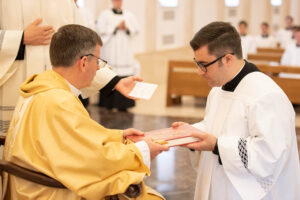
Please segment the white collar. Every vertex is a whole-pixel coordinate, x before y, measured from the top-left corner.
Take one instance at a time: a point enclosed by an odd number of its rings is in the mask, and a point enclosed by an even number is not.
[[[68,84],[70,87],[70,89],[72,93],[73,94],[77,96],[79,96],[81,93],[82,92],[66,80]]]

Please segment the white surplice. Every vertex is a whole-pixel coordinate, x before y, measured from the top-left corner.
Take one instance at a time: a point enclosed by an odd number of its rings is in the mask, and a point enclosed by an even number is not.
[[[287,65],[300,67],[300,47],[297,47],[295,41],[294,43],[290,43],[286,48],[282,56],[281,60],[281,64],[283,65]]]
[[[257,35],[255,38],[255,45],[257,49],[257,47],[270,48],[276,48],[276,41],[274,37],[270,35],[266,37],[264,37],[261,35]]]
[[[244,35],[246,36],[241,36],[241,42],[243,57],[245,59],[247,59],[248,54],[254,54],[256,51],[255,41],[254,37],[253,37],[249,35]]]
[[[7,130],[14,108],[16,104],[19,92],[19,87],[26,78],[34,74],[39,73],[47,69],[51,69],[49,54],[49,45],[38,46],[26,45],[25,50],[25,56],[24,60],[15,60],[18,52],[23,30],[31,23],[38,18],[42,18],[42,25],[49,25],[53,26],[55,30],[64,25],[74,23],[85,24],[81,17],[73,0],[0,0],[0,73],[0,134],[4,134]],[[96,77],[97,82],[94,81],[92,86],[88,94],[84,95],[87,96],[99,90],[109,81],[117,75],[108,68],[105,68],[98,71]]]
[[[245,76],[238,85],[233,92],[225,91],[218,87],[213,88],[209,94],[206,109],[206,115],[203,121],[194,125],[196,127],[204,131],[212,134],[218,137],[218,146],[220,155],[222,162],[221,166],[218,161],[218,156],[210,152],[202,152],[200,158],[195,195],[195,200],[242,200],[257,200],[261,199],[265,200],[300,199],[300,170],[296,136],[295,129],[295,112],[289,100],[282,90],[267,76],[260,72],[252,72]]]
[[[102,12],[99,16],[97,22],[97,31],[100,35],[103,40],[103,46],[101,50],[101,58],[107,61],[111,65],[113,70],[118,74],[122,76],[126,76],[131,75],[138,74],[139,70],[139,64],[134,58],[132,46],[132,41],[138,33],[139,29],[137,21],[135,17],[132,13],[123,10],[121,14],[116,14],[110,9]],[[130,33],[131,34],[127,34],[125,30],[116,30],[116,28],[120,23],[121,21],[125,21],[125,23]]]
[[[277,42],[281,43],[280,44],[281,49],[282,48],[286,48],[289,44],[293,42],[295,40],[292,37],[292,31],[289,29],[280,29],[276,34],[276,38]]]

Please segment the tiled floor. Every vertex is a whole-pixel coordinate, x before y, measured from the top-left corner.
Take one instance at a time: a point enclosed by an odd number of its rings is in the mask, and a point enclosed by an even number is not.
[[[164,195],[167,200],[192,200],[194,192],[196,173],[192,167],[189,156],[190,151],[184,148],[176,147],[159,155],[151,164],[151,176],[146,178],[145,183],[155,189]],[[117,112],[109,111],[105,109],[101,109],[96,106],[89,106],[88,109],[91,115],[91,117],[107,128],[124,129],[132,127],[145,131],[168,127],[174,122],[179,121],[184,121],[190,123],[194,123],[200,121],[200,118],[181,117],[171,117],[136,114],[121,112]],[[300,136],[300,127],[297,130],[297,135]],[[298,147],[300,144],[300,137],[298,137]]]

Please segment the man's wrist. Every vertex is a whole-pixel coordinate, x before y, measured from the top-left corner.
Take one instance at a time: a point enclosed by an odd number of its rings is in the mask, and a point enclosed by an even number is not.
[[[219,155],[218,143],[218,139],[216,139],[216,142],[213,150],[212,151],[215,155]]]

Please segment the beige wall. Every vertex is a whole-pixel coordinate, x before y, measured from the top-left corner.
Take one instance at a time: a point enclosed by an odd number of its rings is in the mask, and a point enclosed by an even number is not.
[[[274,34],[277,29],[284,27],[284,17],[289,14],[293,16],[296,24],[300,24],[300,0],[282,0],[282,7],[272,7],[269,0],[240,0],[240,5],[235,8],[231,8],[225,7],[224,0],[179,0],[179,6],[176,8],[162,8],[159,4],[157,0],[124,0],[124,8],[131,11],[137,16],[141,29],[141,34],[137,39],[135,45],[135,52],[153,51],[163,49],[175,48],[187,45],[195,32],[208,23],[216,20],[227,21],[236,26],[239,20],[246,20],[249,24],[249,34],[260,34],[260,24],[263,20],[269,22]],[[111,0],[85,0],[88,7],[96,18],[102,10],[111,7]],[[164,20],[164,16],[171,16],[173,11],[174,20]]]

